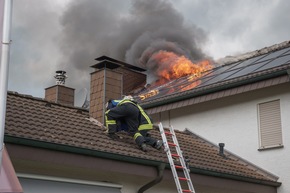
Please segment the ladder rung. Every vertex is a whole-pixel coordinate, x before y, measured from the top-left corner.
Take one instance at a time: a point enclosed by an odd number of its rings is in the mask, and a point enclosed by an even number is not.
[[[183,188],[182,192],[193,192],[190,190],[184,190]]]
[[[183,177],[179,177],[179,180],[182,180],[187,181],[188,179]]]
[[[168,145],[174,146],[178,146],[176,144],[169,142],[168,141]]]
[[[171,154],[173,158],[174,157],[181,157],[177,154]]]
[[[175,168],[180,169],[184,169],[184,167],[183,166],[175,165]]]
[[[167,135],[174,135],[170,132],[163,132]]]

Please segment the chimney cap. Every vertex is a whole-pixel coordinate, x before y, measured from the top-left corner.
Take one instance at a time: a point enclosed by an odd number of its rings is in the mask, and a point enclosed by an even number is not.
[[[120,67],[125,67],[134,70],[142,72],[146,71],[147,70],[136,66],[134,66],[130,64],[120,61],[117,60],[104,55],[94,59],[100,62],[92,66],[91,67],[100,69],[106,67],[110,69],[114,69]]]
[[[67,78],[66,71],[61,70],[57,70],[59,71],[56,71],[56,75],[54,77],[56,80],[56,84],[59,85],[64,85],[65,83],[65,79]]]
[[[101,69],[105,67],[110,69],[114,69],[119,67],[122,65],[115,63],[105,60],[103,61],[102,61],[96,64],[91,66],[91,67],[99,69]]]

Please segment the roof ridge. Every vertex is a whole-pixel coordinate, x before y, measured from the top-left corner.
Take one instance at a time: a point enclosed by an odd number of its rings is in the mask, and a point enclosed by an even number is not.
[[[241,61],[246,60],[253,57],[259,56],[265,54],[282,49],[288,47],[290,47],[290,40],[286,41],[276,44],[253,51],[246,52],[246,53],[234,56],[227,56],[223,58],[216,60],[217,64],[221,65],[225,65]]]
[[[249,161],[228,150],[226,149],[224,149],[224,153],[225,151],[228,155],[229,153],[229,159],[230,157],[238,159],[238,163],[239,162],[246,165],[257,172],[270,178],[275,181],[276,181],[280,178],[279,177],[264,169]],[[219,148],[216,144],[208,140],[197,134],[192,131],[191,131],[187,128],[185,128],[184,132],[190,134],[190,135],[198,138],[204,141],[212,146],[216,146],[214,147]],[[254,169],[259,169],[259,171],[258,171]]]
[[[60,106],[69,108],[79,110],[88,111],[88,109],[83,108],[75,106],[68,105],[56,102],[50,101],[44,98],[39,97],[35,97],[31,95],[27,94],[22,94],[15,91],[8,91],[6,92],[10,95],[12,95],[28,99],[30,99],[34,100],[48,103]]]

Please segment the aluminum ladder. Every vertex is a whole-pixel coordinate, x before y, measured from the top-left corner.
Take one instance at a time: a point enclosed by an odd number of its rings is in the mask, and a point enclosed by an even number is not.
[[[170,132],[164,131],[164,129],[162,124],[160,121],[159,126],[159,130],[161,134],[165,152],[166,152],[170,165],[173,175],[178,192],[179,193],[189,192],[190,193],[195,193],[194,187],[193,187],[189,172],[189,168],[188,168],[181,151],[173,128],[172,127],[171,125],[169,128]],[[182,169],[183,171],[184,176],[178,176],[177,169]],[[187,188],[189,189],[184,189],[181,185],[181,181],[185,181],[187,184]],[[169,142],[168,143],[167,136],[171,136],[173,142]],[[179,159],[180,164],[175,164],[173,159]],[[176,154],[175,153],[171,153],[171,148],[175,148]]]

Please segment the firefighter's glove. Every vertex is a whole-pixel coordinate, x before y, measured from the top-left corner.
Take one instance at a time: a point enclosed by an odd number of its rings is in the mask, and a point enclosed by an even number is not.
[[[113,133],[109,133],[108,135],[111,139],[115,140],[119,139],[119,136],[117,134]]]

